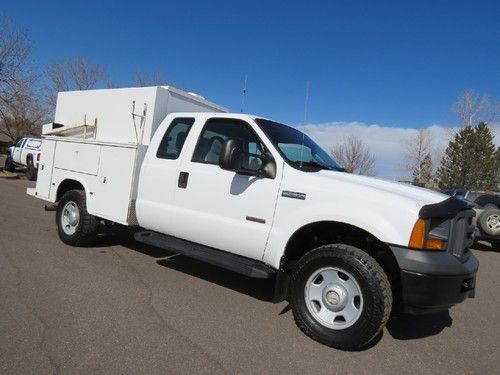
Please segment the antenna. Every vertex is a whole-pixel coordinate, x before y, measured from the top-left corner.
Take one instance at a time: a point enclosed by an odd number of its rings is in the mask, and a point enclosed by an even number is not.
[[[248,75],[245,75],[244,86],[242,92],[242,99],[241,103],[240,112],[243,113],[243,109],[245,100],[247,85],[247,83]]]
[[[304,125],[307,121],[307,117],[308,103],[309,97],[310,81],[307,81],[306,84],[305,102],[304,105]]]
[[[306,81],[306,90],[304,108],[304,125],[306,124],[307,118],[307,110],[309,95],[310,81]],[[302,133],[302,140],[300,154],[300,167],[298,168],[302,169],[303,160],[303,156],[304,144],[305,136],[303,132]]]

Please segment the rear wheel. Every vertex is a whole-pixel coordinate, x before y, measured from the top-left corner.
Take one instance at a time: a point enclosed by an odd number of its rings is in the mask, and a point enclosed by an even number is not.
[[[37,178],[37,170],[34,165],[33,160],[32,158],[28,158],[27,162],[26,177],[31,181],[35,181]]]
[[[391,288],[386,275],[378,263],[371,257],[360,249],[346,245],[327,245],[315,249],[305,255],[298,261],[291,277],[290,301],[295,320],[299,328],[306,334],[318,342],[343,350],[354,350],[362,348],[378,335],[388,320],[392,306],[392,297]]]
[[[58,204],[56,215],[56,220],[59,236],[64,243],[74,246],[84,246],[89,244],[96,238],[99,224],[98,219],[87,212],[86,203],[86,199],[84,191],[80,190],[70,190],[64,194]]]
[[[6,161],[5,159],[4,169],[9,172],[14,172],[15,170],[15,166],[13,162],[11,155],[7,156]]]

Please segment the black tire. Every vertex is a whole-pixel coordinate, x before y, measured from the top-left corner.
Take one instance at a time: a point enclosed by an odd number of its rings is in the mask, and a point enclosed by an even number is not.
[[[34,165],[32,157],[29,157],[27,160],[27,164],[26,175],[27,179],[31,181],[36,181],[37,177],[37,170]]]
[[[9,172],[14,172],[15,170],[15,166],[12,160],[12,158],[9,154],[9,157],[8,155],[5,161],[4,168],[4,169]]]
[[[500,210],[496,209],[490,209],[484,211],[481,215],[478,220],[479,228],[480,226],[481,231],[491,236],[500,236]],[[497,224],[496,226],[494,225],[495,221]]]
[[[392,296],[391,287],[387,277],[379,264],[371,256],[359,249],[352,246],[341,244],[333,244],[319,247],[304,255],[297,263],[292,273],[290,283],[290,302],[296,324],[303,332],[314,340],[326,345],[343,350],[357,350],[362,348],[372,341],[381,331],[389,318],[392,307]],[[305,299],[306,291],[306,285],[313,274],[326,267],[334,267],[352,275],[361,290],[363,301],[360,307],[360,315],[348,328],[332,329],[323,324],[311,313]]]
[[[87,212],[85,192],[82,190],[70,190],[64,194],[58,203],[56,214],[56,222],[60,239],[65,243],[72,246],[84,246],[90,244],[97,236],[99,222],[97,218]],[[76,208],[79,215],[79,219],[73,234],[68,234],[63,227],[63,213],[68,202],[73,202],[72,206]]]

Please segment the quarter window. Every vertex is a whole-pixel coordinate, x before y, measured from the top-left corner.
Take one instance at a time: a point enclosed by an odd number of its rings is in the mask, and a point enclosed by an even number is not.
[[[160,143],[159,147],[156,154],[157,158],[166,159],[170,159],[174,160],[178,158],[180,154],[188,134],[194,122],[194,118],[175,118],[172,122],[168,128]]]
[[[248,169],[257,170],[261,168],[262,162],[258,155],[264,154],[264,146],[246,122],[236,119],[209,119],[206,123],[194,151],[192,161],[195,162],[210,164],[218,164],[222,146],[225,140],[229,138],[233,138],[243,140],[245,149],[248,154],[244,167]]]

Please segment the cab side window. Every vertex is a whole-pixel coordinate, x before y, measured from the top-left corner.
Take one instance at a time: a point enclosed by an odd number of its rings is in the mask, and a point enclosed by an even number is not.
[[[172,122],[168,128],[160,143],[159,147],[156,154],[157,158],[174,160],[178,158],[180,154],[185,141],[190,130],[194,122],[194,118],[175,118]]]
[[[209,119],[206,123],[201,133],[192,158],[193,162],[218,165],[222,146],[225,140],[229,138],[233,138],[243,140],[244,144],[245,150],[249,155],[245,162],[244,168],[255,170],[261,169],[262,161],[256,156],[264,154],[264,147],[249,125],[244,121],[236,119]]]
[[[28,140],[27,145],[27,147],[38,148],[40,148],[41,144],[41,141],[32,139],[33,140]]]

